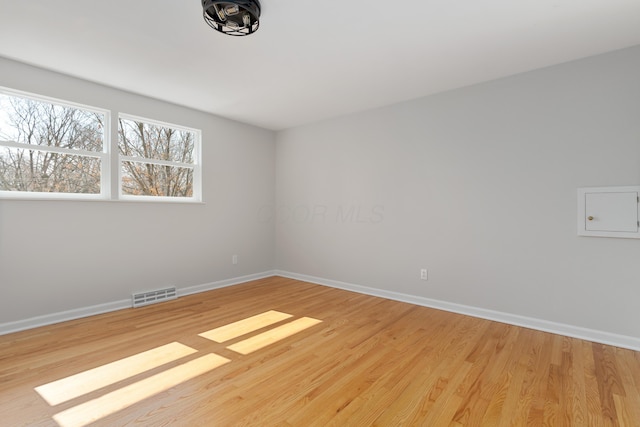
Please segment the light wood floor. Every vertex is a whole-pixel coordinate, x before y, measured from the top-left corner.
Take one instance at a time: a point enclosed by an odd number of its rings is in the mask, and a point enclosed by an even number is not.
[[[274,277],[137,309],[129,309],[0,337],[0,426],[78,426],[88,424],[106,426],[370,426],[640,426],[640,353],[632,351],[281,278]]]

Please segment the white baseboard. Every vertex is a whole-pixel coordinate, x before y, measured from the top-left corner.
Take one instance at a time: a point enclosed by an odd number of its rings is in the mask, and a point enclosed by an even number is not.
[[[0,324],[0,335],[2,335],[43,326],[45,326],[70,320],[106,313],[131,307],[131,299],[117,301],[55,313]]]
[[[34,317],[27,319],[3,323],[0,324],[0,335],[6,334],[76,319],[119,310],[132,307],[132,303],[131,299],[127,299],[71,310]],[[230,286],[275,275],[275,271],[268,271],[266,272],[243,276],[209,283],[200,285],[177,289],[178,297]]]
[[[412,295],[394,292],[296,273],[276,270],[275,275],[360,293],[413,304],[442,310],[494,321],[552,333],[633,350],[640,351],[640,338],[622,335],[539,319],[464,305]]]
[[[178,297],[189,295],[212,290],[222,288],[269,277],[276,275],[276,271],[267,271],[265,272],[242,276],[224,280],[178,289]]]
[[[539,319],[474,307],[412,295],[394,292],[291,272],[286,271],[274,270],[178,289],[178,296],[184,296],[235,285],[276,275],[326,286],[384,298],[447,311],[562,335],[629,349],[640,352],[640,338],[622,335]],[[112,302],[10,322],[0,324],[0,335],[7,334],[24,330],[123,309],[131,307],[131,299],[126,299]]]

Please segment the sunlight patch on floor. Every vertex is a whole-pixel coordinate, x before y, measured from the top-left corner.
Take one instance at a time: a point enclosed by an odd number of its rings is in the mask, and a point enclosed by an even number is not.
[[[35,388],[37,393],[52,406],[62,403],[153,369],[197,352],[197,350],[176,342],[168,344],[92,369],[40,386]]]
[[[245,319],[222,326],[200,334],[198,336],[220,343],[227,341],[255,331],[262,328],[279,322],[294,316],[288,314],[272,310]]]
[[[208,354],[197,359],[190,361],[104,395],[95,399],[68,409],[53,416],[54,420],[62,427],[82,427],[135,404],[141,401],[230,362],[230,360],[215,354]]]
[[[232,361],[213,352],[155,374],[64,410],[52,417],[60,427],[82,427],[115,413]],[[177,342],[168,344],[109,363],[35,388],[36,392],[51,406],[56,406],[115,384],[139,375],[198,352],[198,350]],[[277,324],[288,319],[285,323],[225,347],[241,355],[247,355],[307,329],[323,321],[307,317],[290,320],[294,315],[272,310],[197,334],[199,336],[218,343],[223,343]]]
[[[244,355],[251,353],[304,330],[317,324],[323,321],[307,317],[303,317],[283,325],[234,344],[227,347],[229,349]]]

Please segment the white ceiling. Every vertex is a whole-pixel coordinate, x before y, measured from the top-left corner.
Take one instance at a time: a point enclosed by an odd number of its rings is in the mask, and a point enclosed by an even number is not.
[[[201,0],[0,0],[0,55],[151,97],[158,98],[273,130],[282,129],[389,104],[626,47],[640,44],[640,0],[323,0],[262,0],[261,29],[249,37],[229,37],[210,29],[202,19]]]

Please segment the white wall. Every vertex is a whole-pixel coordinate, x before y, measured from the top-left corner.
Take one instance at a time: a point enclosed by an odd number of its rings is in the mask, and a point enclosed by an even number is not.
[[[172,204],[133,202],[0,200],[0,325],[40,316],[129,299],[131,293],[173,285],[180,289],[273,270],[274,259],[274,224],[259,215],[260,207],[274,203],[275,133],[182,107],[116,90],[0,58],[0,85],[8,87],[113,110],[112,118],[118,111],[200,129],[203,137],[203,204]],[[232,254],[239,254],[239,264],[231,265]]]
[[[640,338],[640,240],[578,237],[576,233],[576,189],[585,186],[640,185],[640,46],[308,126],[278,133],[276,179],[277,197],[276,266],[284,271],[508,313],[632,337]],[[429,281],[419,281],[419,268],[429,267]]]

